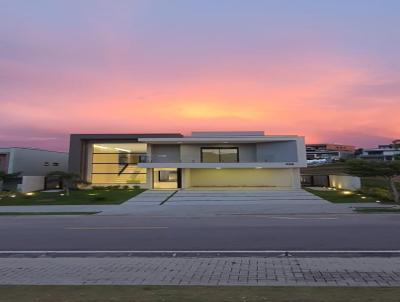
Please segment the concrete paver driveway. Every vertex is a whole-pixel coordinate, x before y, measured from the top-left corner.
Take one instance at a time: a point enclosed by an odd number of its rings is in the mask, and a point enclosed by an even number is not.
[[[154,191],[146,191],[149,193],[142,193],[148,195],[147,202],[143,202],[143,197],[140,195],[119,206],[110,209],[103,212],[102,215],[113,214],[123,215],[158,216],[190,216],[197,217],[223,215],[260,215],[293,214],[328,214],[349,213],[353,212],[348,205],[333,204],[301,189],[293,190],[279,190],[267,189],[263,190],[259,189],[211,190],[203,189],[205,190],[190,190],[168,191],[163,196],[169,199],[161,205],[157,202],[149,202]],[[160,195],[154,193],[155,197]]]

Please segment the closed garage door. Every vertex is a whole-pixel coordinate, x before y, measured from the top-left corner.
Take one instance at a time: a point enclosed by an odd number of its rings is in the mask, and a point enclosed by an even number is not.
[[[296,173],[298,173],[298,169],[190,169],[190,183],[192,187],[228,187],[232,186],[253,187],[293,187],[293,179],[296,179]]]

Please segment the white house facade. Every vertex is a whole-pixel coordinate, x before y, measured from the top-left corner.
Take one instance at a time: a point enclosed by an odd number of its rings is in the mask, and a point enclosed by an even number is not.
[[[278,136],[266,135],[261,131],[251,131],[249,132],[194,132],[189,136],[184,136],[180,134],[128,134],[122,135],[114,134],[106,135],[99,134],[95,135],[75,134],[71,135],[70,159],[70,171],[81,174],[83,178],[94,185],[135,185],[146,188],[159,189],[241,187],[300,188],[300,168],[306,166],[306,156],[304,138],[299,136]]]

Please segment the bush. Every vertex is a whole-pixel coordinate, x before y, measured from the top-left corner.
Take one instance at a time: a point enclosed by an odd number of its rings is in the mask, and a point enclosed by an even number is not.
[[[131,188],[127,185],[125,185],[121,188],[127,190],[127,189]]]

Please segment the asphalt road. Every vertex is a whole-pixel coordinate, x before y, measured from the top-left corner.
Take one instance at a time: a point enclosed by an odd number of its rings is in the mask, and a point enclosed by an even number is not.
[[[138,251],[205,250],[235,251],[255,250],[358,250],[400,250],[399,232],[400,228],[400,215],[357,214],[353,215],[305,216],[229,216],[196,218],[150,217],[141,218],[128,216],[68,216],[0,217],[0,251],[74,251],[78,250],[90,251],[134,250]]]

